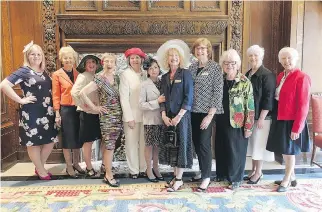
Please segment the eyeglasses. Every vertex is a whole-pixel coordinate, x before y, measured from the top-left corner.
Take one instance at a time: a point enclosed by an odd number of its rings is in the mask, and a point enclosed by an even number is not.
[[[204,51],[207,50],[207,47],[200,46],[195,48],[197,51],[200,50]]]
[[[232,62],[224,61],[223,64],[227,66],[230,64],[232,65],[236,65],[238,63],[235,61],[230,61]]]

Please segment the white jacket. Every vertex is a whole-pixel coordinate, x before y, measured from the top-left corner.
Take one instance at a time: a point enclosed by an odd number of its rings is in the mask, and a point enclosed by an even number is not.
[[[160,92],[150,78],[149,78],[141,84],[141,89],[139,103],[140,103],[140,107],[143,111],[143,124],[146,125],[161,125],[163,124],[161,116],[160,107],[158,101],[158,97],[160,96]]]
[[[143,120],[143,115],[139,105],[139,99],[141,86],[141,82],[144,81],[147,77],[146,71],[142,70],[142,76],[141,74],[137,74],[132,68],[128,68],[126,69],[120,73],[120,89],[119,87],[120,94],[120,98],[123,114],[123,120],[124,122],[128,122],[133,120],[136,122],[142,122]]]

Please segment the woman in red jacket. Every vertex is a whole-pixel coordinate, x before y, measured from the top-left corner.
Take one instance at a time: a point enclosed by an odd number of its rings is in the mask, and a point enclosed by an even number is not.
[[[275,184],[278,184],[277,192],[285,192],[290,185],[295,187],[297,183],[295,177],[294,166],[295,168],[295,155],[300,153],[309,151],[309,134],[306,119],[309,108],[309,101],[311,82],[310,77],[299,69],[295,67],[297,61],[299,57],[297,52],[294,48],[286,47],[281,49],[278,56],[280,62],[284,68],[284,71],[277,76],[277,86],[275,94],[275,107],[272,113],[272,123],[266,149],[276,153],[282,154],[285,162],[285,175],[282,181],[275,181]]]

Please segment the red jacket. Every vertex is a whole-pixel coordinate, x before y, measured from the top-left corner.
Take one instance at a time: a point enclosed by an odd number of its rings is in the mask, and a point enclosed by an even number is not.
[[[294,69],[296,70],[290,72],[281,88],[279,97],[278,108],[278,120],[294,120],[292,128],[292,132],[299,133],[303,130],[305,122],[309,109],[309,103],[310,93],[311,81],[310,77],[299,69]],[[278,75],[277,80],[277,86],[279,85],[281,80],[284,75],[284,71]]]

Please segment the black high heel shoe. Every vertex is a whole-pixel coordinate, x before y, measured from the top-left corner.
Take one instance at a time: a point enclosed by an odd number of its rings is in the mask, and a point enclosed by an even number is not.
[[[151,179],[148,177],[147,178],[150,182],[155,183],[159,182],[157,178]]]
[[[86,173],[83,169],[79,169],[75,167],[77,166],[73,165],[74,172],[75,170],[80,174],[85,175]]]
[[[263,174],[261,174],[261,175],[256,181],[252,181],[250,178],[249,181],[248,180],[247,184],[257,184],[261,179],[262,177],[263,179]]]
[[[91,178],[98,178],[99,177],[97,173],[93,168],[89,170],[89,169],[86,168],[86,175]]]
[[[115,180],[115,183],[111,183],[106,177],[105,175],[104,178],[103,182],[107,184],[112,187],[119,187],[120,185],[118,181],[117,182],[114,178],[110,179],[112,180],[110,181]]]
[[[290,184],[292,187],[296,187],[297,185],[297,180],[292,180],[290,183]],[[278,181],[274,181],[274,184],[279,185],[280,185],[282,181],[280,180],[276,180]]]
[[[154,175],[158,181],[164,181],[164,177],[160,176],[162,177],[158,177],[155,172],[153,168],[152,171]]]
[[[287,186],[283,186],[280,184],[277,189],[276,192],[286,192],[289,187],[290,187],[291,183],[290,181]]]

